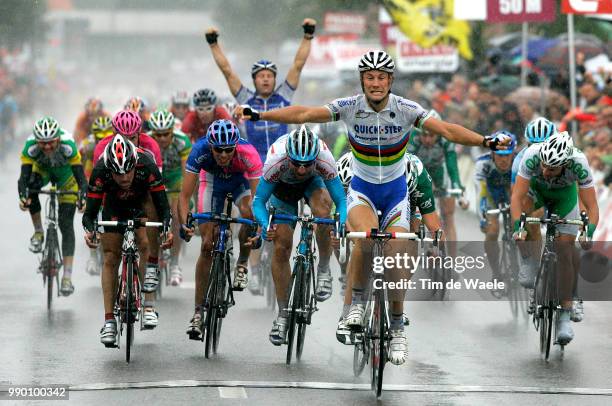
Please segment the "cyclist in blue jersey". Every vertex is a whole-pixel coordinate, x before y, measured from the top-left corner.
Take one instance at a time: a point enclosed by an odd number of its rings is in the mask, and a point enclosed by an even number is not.
[[[510,203],[511,194],[510,189],[511,184],[510,180],[511,170],[515,156],[516,136],[506,131],[500,131],[512,137],[510,149],[491,152],[482,155],[477,159],[475,173],[475,178],[480,187],[480,229],[485,235],[484,248],[490,265],[492,270],[492,280],[500,279],[499,268],[499,246],[497,242],[500,228],[498,215],[486,215],[487,210],[497,208],[500,203]]]
[[[433,117],[418,104],[391,93],[395,64],[385,51],[371,51],[363,55],[358,66],[363,93],[352,97],[340,98],[322,107],[291,106],[271,111],[259,112],[249,108],[237,108],[236,117],[257,121],[265,120],[300,124],[310,122],[344,121],[347,126],[349,140],[354,157],[352,169],[354,173],[348,193],[348,225],[352,231],[368,231],[375,228],[392,232],[406,232],[410,230],[410,207],[407,195],[405,151],[409,140],[410,131],[413,126],[433,132],[453,142],[468,145],[480,145],[494,149],[505,147],[510,141],[507,137],[484,137],[459,125],[447,123]],[[365,300],[364,289],[367,283],[369,267],[363,266],[364,248],[361,241],[357,241],[351,253],[349,272],[353,285],[352,303],[347,318],[347,326],[356,328],[362,324]],[[404,290],[398,289],[391,295],[397,299],[392,301],[391,340],[388,360],[397,365],[404,363],[407,348],[404,330],[403,309]],[[404,273],[401,277],[407,279],[412,275]],[[379,221],[377,210],[382,213]]]
[[[302,24],[304,35],[296,53],[293,64],[289,70],[285,79],[279,86],[277,82],[277,65],[270,61],[265,59],[260,60],[253,64],[251,71],[254,89],[248,89],[242,82],[231,66],[218,42],[219,31],[214,28],[207,29],[206,39],[210,47],[214,60],[226,79],[230,90],[238,103],[242,105],[248,105],[260,111],[266,111],[289,106],[299,82],[301,72],[310,53],[311,41],[314,36],[316,21],[307,17]],[[289,132],[287,124],[267,121],[253,122],[249,121],[245,123],[246,137],[258,152],[262,163],[265,163],[267,153],[271,145],[281,136]],[[250,257],[252,279],[249,288],[255,294],[261,293],[259,285],[261,269],[259,260],[262,250],[257,250]]]
[[[558,131],[554,123],[543,117],[538,117],[528,123],[525,129],[524,136],[528,143],[528,146],[534,144],[543,142]],[[512,164],[511,179],[512,186],[514,185],[520,166],[521,161],[524,154],[528,147],[525,147],[517,154]]]

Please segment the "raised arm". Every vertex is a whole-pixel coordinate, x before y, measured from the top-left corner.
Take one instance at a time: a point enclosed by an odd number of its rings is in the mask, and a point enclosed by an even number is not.
[[[326,107],[322,106],[313,107],[311,106],[303,106],[295,105],[263,112],[254,112],[249,107],[246,112],[244,107],[238,106],[235,111],[235,115],[238,120],[242,119],[254,121],[264,120],[290,124],[317,123],[323,123],[332,121],[331,113]]]
[[[206,32],[206,39],[210,47],[213,58],[224,76],[227,82],[232,95],[236,96],[242,85],[242,84],[239,78],[233,70],[230,64],[217,41],[219,31],[215,28],[211,27]]]
[[[479,146],[483,145],[484,137],[481,135],[459,125],[445,122],[446,121],[439,120],[433,117],[429,117],[423,125],[425,129],[441,136],[452,142],[464,145],[473,146]]]
[[[314,32],[316,25],[316,20],[307,17],[303,22],[304,36],[296,53],[293,64],[287,75],[286,80],[293,89],[296,89],[298,85],[301,72],[308,58],[311,48],[311,42],[314,36]]]

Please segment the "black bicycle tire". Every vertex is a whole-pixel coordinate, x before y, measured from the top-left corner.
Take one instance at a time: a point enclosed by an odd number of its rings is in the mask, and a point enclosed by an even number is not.
[[[51,225],[47,230],[46,237],[47,235],[45,247],[43,251],[43,272],[46,276],[47,298],[47,309],[49,312],[52,308],[54,279],[56,281],[57,289],[59,295],[59,285],[58,276],[59,270],[55,264],[56,254],[55,249],[59,249],[54,238],[57,239],[57,230]],[[53,272],[55,268],[55,273]]]
[[[126,302],[125,306],[126,336],[126,362],[129,363],[131,358],[131,348],[133,341],[134,327],[133,329],[134,320],[132,316],[132,300],[133,291],[132,293],[133,275],[133,264],[131,260],[128,260],[126,265],[127,269],[126,276]]]
[[[226,306],[226,301],[228,290],[227,279],[229,275],[229,259],[230,258],[226,257],[222,264],[223,266],[224,274],[218,279],[217,283],[218,285],[216,290],[217,302],[220,306]],[[216,317],[213,334],[213,353],[216,354],[220,340],[221,331],[223,319],[223,312],[217,311],[215,315]]]
[[[287,344],[286,363],[288,366],[291,362],[297,321],[297,310],[300,306],[299,302],[301,295],[300,296],[301,288],[300,283],[301,279],[298,274],[301,274],[302,262],[301,258],[297,256],[292,275],[292,281],[291,288],[289,292],[289,298],[292,299],[291,303],[288,303],[288,307],[290,307],[290,311],[288,320],[287,333],[286,340],[287,338]]]
[[[372,345],[370,357],[371,357],[370,367],[371,369],[371,389],[378,398],[380,395],[380,390],[379,383],[381,380],[379,376],[381,359],[384,357],[381,351],[383,338],[384,332],[381,328],[382,324],[381,321],[383,317],[380,300],[380,290],[376,290],[374,294],[373,322],[371,323],[373,328],[370,341]]]
[[[311,261],[308,272],[303,272],[301,279],[302,292],[301,299],[301,306],[302,310],[306,311],[306,304],[307,302],[309,307],[308,312],[312,307],[313,303],[313,299],[311,296],[311,285],[312,277],[314,274],[312,267],[312,263]],[[300,362],[303,351],[307,326],[307,319],[311,316],[303,312],[303,317],[299,322],[297,336],[296,359]]]
[[[213,338],[216,327],[217,309],[218,305],[216,300],[217,294],[217,279],[222,272],[216,270],[221,264],[219,263],[220,259],[220,255],[217,252],[213,253],[213,258],[210,271],[210,275],[205,300],[208,305],[206,310],[205,327],[205,358],[209,358],[213,349]]]

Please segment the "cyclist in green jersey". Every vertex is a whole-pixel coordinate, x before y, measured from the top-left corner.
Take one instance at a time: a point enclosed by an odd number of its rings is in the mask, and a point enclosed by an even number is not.
[[[29,210],[35,231],[30,241],[30,250],[35,253],[42,252],[44,237],[41,215],[41,204],[37,193],[30,193],[29,190],[40,189],[50,182],[57,185],[58,190],[75,192],[79,195],[62,195],[58,197],[59,205],[58,221],[60,231],[62,235],[62,249],[64,273],[61,283],[60,291],[62,295],[67,296],[73,293],[72,274],[75,239],[73,222],[77,201],[81,209],[84,205],[87,183],[83,169],[80,154],[72,136],[59,126],[58,121],[51,117],[44,117],[36,122],[31,136],[27,139],[21,154],[21,172],[18,184],[20,207],[23,211]]]
[[[464,189],[460,181],[455,144],[440,136],[428,130],[421,130],[414,128],[408,147],[408,152],[418,157],[431,177],[433,182],[435,196],[439,196],[440,200],[440,209],[445,231],[449,241],[456,241],[457,237],[454,220],[455,204],[455,198],[447,193],[447,189]],[[467,208],[467,201],[462,198],[459,202],[462,208]],[[431,110],[432,117],[440,119],[439,114],[435,110]]]
[[[186,162],[192,147],[189,137],[181,131],[174,128],[175,122],[175,116],[168,110],[162,109],[154,112],[151,116],[149,123],[152,130],[150,134],[158,144],[162,153],[163,167],[162,176],[169,200],[173,218],[178,218],[178,200],[183,178]],[[181,239],[177,239],[174,243],[171,249],[171,258],[170,265],[171,285],[178,286],[182,281],[182,272],[178,263],[181,245]],[[179,221],[173,221],[173,234],[178,235],[179,231]]]

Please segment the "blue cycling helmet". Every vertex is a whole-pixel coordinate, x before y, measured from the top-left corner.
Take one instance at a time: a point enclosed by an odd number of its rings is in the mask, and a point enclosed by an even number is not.
[[[240,138],[240,134],[239,130],[234,123],[229,120],[223,119],[212,121],[207,132],[207,137],[208,143],[212,146],[235,146]]]
[[[525,137],[529,143],[539,143],[543,142],[547,139],[552,135],[556,133],[556,127],[554,123],[547,119],[542,117],[539,117],[529,122],[526,127],[524,133]]]
[[[291,131],[288,136],[286,146],[287,155],[291,160],[299,162],[311,162],[317,158],[320,149],[318,136],[309,128],[306,125],[302,124],[299,129]]]
[[[251,72],[252,76],[253,80],[254,79],[256,74],[262,70],[270,70],[274,75],[276,78],[277,70],[277,65],[272,62],[268,60],[264,59],[262,59],[253,64]]]
[[[508,155],[513,154],[516,147],[517,142],[516,137],[513,133],[510,132],[505,130],[495,132],[490,136],[495,137],[499,135],[505,135],[510,137],[511,141],[506,150],[497,150],[493,151],[495,154],[500,155]]]

